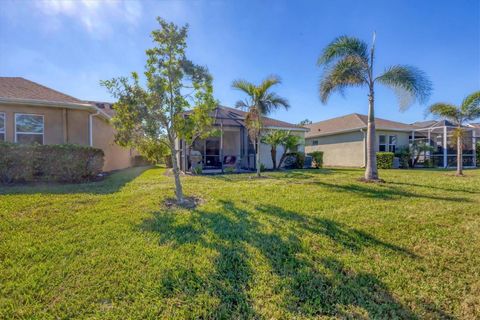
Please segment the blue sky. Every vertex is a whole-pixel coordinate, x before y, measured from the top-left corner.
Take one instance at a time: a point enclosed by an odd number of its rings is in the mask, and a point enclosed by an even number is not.
[[[295,123],[307,118],[316,121],[353,112],[367,113],[367,93],[365,89],[349,89],[345,96],[333,95],[327,105],[320,104],[317,89],[321,71],[315,64],[320,51],[335,37],[344,34],[358,37],[370,43],[373,31],[377,32],[377,54],[376,67],[379,72],[391,64],[410,64],[425,70],[435,87],[429,103],[440,101],[459,103],[466,94],[480,89],[480,0],[444,1],[422,1],[404,0],[382,1],[198,1],[74,1],[3,1],[0,13],[0,76],[22,76],[82,99],[113,101],[99,84],[100,80],[126,75],[133,71],[143,72],[146,49],[152,46],[150,31],[157,27],[155,17],[159,16],[180,24],[188,23],[190,27],[188,54],[194,62],[207,66],[213,75],[215,95],[223,105],[232,105],[243,96],[230,88],[232,80],[240,77],[257,83],[269,74],[278,74],[284,82],[274,90],[289,100],[292,106],[289,111],[277,111],[272,117]],[[376,90],[376,116],[399,121],[410,122],[423,119],[425,107],[417,104],[405,112],[400,112],[395,96],[391,90],[378,86]]]

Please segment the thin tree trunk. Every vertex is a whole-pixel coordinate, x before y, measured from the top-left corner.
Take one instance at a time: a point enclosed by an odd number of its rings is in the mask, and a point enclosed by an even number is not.
[[[463,146],[461,133],[460,130],[461,130],[460,127],[458,131],[457,144],[457,170],[456,175],[463,175]]]
[[[173,175],[174,173],[175,185],[175,192],[177,203],[182,204],[184,201],[183,191],[181,182],[180,177],[180,172],[177,161],[176,154],[176,148],[171,148],[172,167]]]
[[[261,175],[261,170],[260,165],[261,167],[260,160],[260,137],[258,136],[256,140],[257,149],[256,152],[256,161],[257,173],[257,177],[260,177]]]
[[[376,132],[375,127],[374,104],[374,91],[372,85],[370,89],[369,100],[368,125],[367,128],[367,161],[365,175],[365,180],[370,181],[374,180],[378,180],[378,173],[376,157],[375,142]]]
[[[276,147],[272,146],[271,150],[271,154],[273,166],[273,170],[276,170],[277,169],[276,162]]]

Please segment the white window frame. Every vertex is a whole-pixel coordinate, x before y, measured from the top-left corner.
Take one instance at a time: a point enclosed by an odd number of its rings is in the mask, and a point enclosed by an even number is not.
[[[397,135],[380,135],[378,136],[379,148],[379,152],[391,152],[395,153],[397,148],[396,149],[397,145],[398,137]],[[394,144],[390,143],[390,139],[391,137],[395,137],[395,142]],[[380,137],[385,137],[385,143],[380,143]],[[385,146],[385,151],[380,151],[380,146]],[[392,146],[394,147],[395,151],[392,151]]]
[[[4,122],[3,120],[4,125],[3,128],[0,128],[0,134],[4,133],[3,134],[4,138],[3,141],[6,141],[6,113],[4,112],[0,112],[0,116],[4,116],[3,117]]]
[[[23,113],[15,113],[14,130],[14,140],[16,144],[17,142],[17,134],[34,135],[41,135],[42,137],[42,145],[44,144],[45,124],[44,117],[45,119],[44,115],[39,114]],[[42,117],[42,121],[43,127],[42,133],[24,132],[17,132],[17,116],[23,116],[21,115],[32,116],[38,116]]]

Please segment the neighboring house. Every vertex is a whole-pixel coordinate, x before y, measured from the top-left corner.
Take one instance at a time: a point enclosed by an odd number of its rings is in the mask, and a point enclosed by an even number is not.
[[[115,144],[114,139],[115,132],[109,121],[114,112],[110,104],[83,101],[20,77],[0,77],[0,141],[5,141],[19,143],[60,144],[69,144],[89,145],[103,150],[105,154],[104,171],[108,171],[126,168],[132,165],[133,154],[131,150],[125,149]]]
[[[364,167],[366,163],[366,136],[368,116],[354,113],[347,115],[307,125],[310,130],[305,136],[305,149],[307,153],[314,151],[324,151],[324,165],[329,166]],[[452,167],[456,165],[456,143],[451,137],[455,127],[447,121],[428,121],[409,124],[376,118],[376,127],[375,148],[376,152],[383,151],[395,152],[403,148],[408,148],[411,142],[422,140],[437,148],[433,153],[424,155],[422,159],[431,159],[436,167]],[[475,130],[470,127],[465,127],[466,133],[464,148],[464,167],[475,166],[474,142],[476,135]]]
[[[364,167],[366,163],[366,134],[368,117],[364,115],[354,113],[348,115],[310,124],[304,126],[311,130],[305,134],[305,149],[307,153],[315,151],[324,151],[324,165],[329,166]],[[375,147],[376,151],[389,151],[394,152],[398,149],[409,145],[409,138],[415,127],[407,124],[376,118],[376,130]]]
[[[201,159],[203,171],[221,172],[227,167],[233,168],[237,170],[255,170],[255,150],[252,142],[248,135],[248,131],[245,125],[245,120],[246,112],[236,109],[222,106],[218,106],[211,115],[215,120],[214,124],[220,134],[204,139],[197,139],[189,149],[184,140],[178,141],[179,145],[177,145],[180,151],[178,158],[181,170],[188,172],[191,168],[190,156],[193,152],[201,155]],[[266,117],[263,117],[264,131],[273,130],[286,130],[300,137],[300,142],[297,151],[304,151],[304,135],[307,129],[297,125]],[[260,162],[268,169],[273,167],[270,150],[272,146],[261,143],[260,150]],[[283,148],[278,145],[277,152],[277,164],[283,152]]]

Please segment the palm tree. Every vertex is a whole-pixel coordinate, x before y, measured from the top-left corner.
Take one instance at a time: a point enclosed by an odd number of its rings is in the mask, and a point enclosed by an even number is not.
[[[245,93],[247,96],[246,100],[236,102],[236,107],[248,110],[247,111],[247,115],[245,120],[249,135],[251,139],[255,144],[256,148],[256,158],[257,176],[260,177],[260,138],[263,125],[263,116],[267,115],[272,111],[281,107],[288,109],[290,106],[287,100],[270,91],[271,87],[281,83],[280,77],[274,76],[269,76],[258,85],[252,83],[241,79],[233,81],[232,87]]]
[[[271,155],[273,166],[273,170],[277,169],[276,157],[277,159],[277,146],[283,144],[290,134],[290,132],[289,131],[281,130],[272,130],[267,133],[267,134],[263,136],[261,140],[262,142],[271,146]]]
[[[299,137],[295,135],[289,134],[286,138],[281,144],[283,148],[283,153],[280,159],[278,166],[280,168],[286,158],[288,153],[293,151],[299,144],[300,143],[300,139]]]
[[[457,170],[456,174],[460,176],[463,175],[463,138],[465,134],[465,131],[462,126],[468,121],[472,121],[480,117],[480,90],[471,94],[465,98],[460,106],[446,103],[435,103],[428,108],[428,112],[432,114],[443,118],[449,120],[455,124],[456,128],[454,132],[454,136],[457,140]]]
[[[348,87],[368,87],[369,91],[368,96],[369,103],[367,137],[367,163],[365,173],[365,181],[372,181],[379,180],[376,160],[375,143],[374,91],[376,83],[380,83],[395,89],[400,102],[400,109],[404,110],[417,99],[422,103],[426,102],[431,92],[431,84],[423,72],[414,67],[405,65],[396,65],[389,67],[380,75],[374,75],[373,71],[375,50],[375,35],[374,33],[373,44],[369,51],[367,44],[359,39],[347,36],[341,36],[333,40],[323,51],[318,60],[318,65],[325,67],[319,86],[319,92],[322,103],[326,104],[332,92],[338,91],[343,94],[344,89]]]

